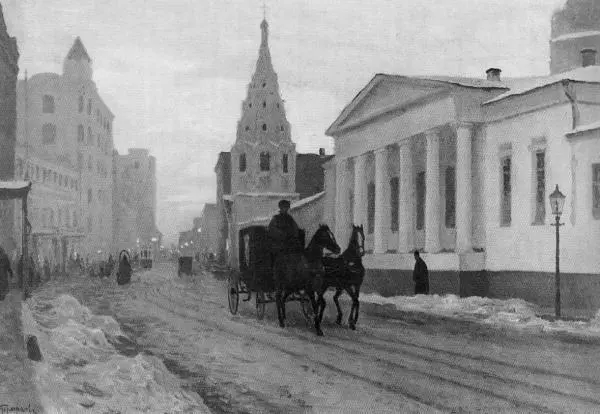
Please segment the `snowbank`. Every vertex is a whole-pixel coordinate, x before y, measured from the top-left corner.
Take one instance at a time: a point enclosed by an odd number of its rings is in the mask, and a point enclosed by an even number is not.
[[[43,355],[42,363],[33,362],[38,390],[43,405],[49,413],[114,412],[209,412],[204,405],[199,405],[196,397],[182,391],[179,380],[169,372],[158,358],[140,354],[133,358],[121,356],[110,343],[108,338],[123,335],[117,322],[111,317],[93,315],[87,307],[83,306],[74,298],[68,295],[62,295],[48,302],[34,297],[22,306],[23,330],[25,335],[36,335]]]
[[[520,299],[511,299],[505,300],[476,297],[461,298],[455,295],[423,295],[390,297],[386,298],[376,294],[363,294],[360,301],[383,305],[393,305],[397,310],[420,312],[437,315],[471,320],[495,326],[537,331],[538,332],[566,332],[588,336],[600,337],[600,309],[590,322],[568,321],[548,321],[538,317],[539,311],[537,306]]]

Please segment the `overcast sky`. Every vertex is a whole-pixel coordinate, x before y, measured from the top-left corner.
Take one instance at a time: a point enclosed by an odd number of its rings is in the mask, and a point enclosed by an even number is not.
[[[95,81],[102,97],[116,117],[113,130],[116,149],[123,154],[129,147],[147,147],[158,160],[158,227],[171,242],[178,232],[192,227],[192,217],[200,215],[204,202],[215,202],[216,182],[213,169],[220,151],[228,151],[235,140],[236,124],[258,54],[262,0],[1,0],[10,34],[18,38],[21,73],[61,72],[63,60],[76,36],[80,36],[93,61]],[[376,73],[459,75],[482,77],[488,67],[500,67],[506,77],[546,74],[548,70],[548,47],[551,14],[564,0],[272,0],[267,0],[267,19],[270,25],[270,49],[298,152],[315,152],[322,146],[330,153],[334,145],[324,132],[341,110]]]

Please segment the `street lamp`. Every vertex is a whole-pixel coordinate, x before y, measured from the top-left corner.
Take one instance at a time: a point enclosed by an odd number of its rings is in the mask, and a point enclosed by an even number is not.
[[[549,195],[550,202],[552,213],[555,217],[555,223],[550,225],[556,226],[556,262],[555,285],[555,314],[557,319],[560,318],[561,313],[560,282],[559,253],[559,227],[565,224],[560,222],[560,217],[562,214],[566,196],[559,191],[558,184],[553,193]]]

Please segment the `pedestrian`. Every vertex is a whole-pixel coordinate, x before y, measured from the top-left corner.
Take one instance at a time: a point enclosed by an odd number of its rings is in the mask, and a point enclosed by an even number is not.
[[[1,246],[0,248],[0,301],[4,300],[5,297],[9,290],[9,274],[11,279],[13,278],[13,274],[9,258]]]
[[[429,278],[427,265],[424,261],[420,256],[419,252],[415,249],[414,254],[415,260],[415,264],[413,272],[413,280],[415,283],[415,295],[420,294],[429,294]]]
[[[48,281],[51,279],[51,272],[50,263],[47,257],[45,257],[44,260],[43,268],[44,272],[44,278],[47,282]]]

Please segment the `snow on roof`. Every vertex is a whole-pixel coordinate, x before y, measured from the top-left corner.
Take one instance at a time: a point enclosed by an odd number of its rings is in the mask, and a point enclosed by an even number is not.
[[[0,190],[23,190],[30,186],[32,182],[26,181],[0,181]]]
[[[429,80],[433,81],[444,82],[468,87],[479,88],[509,88],[501,81],[491,81],[484,78],[470,78],[466,77],[444,76],[427,76],[423,77],[417,76],[411,76],[411,78],[416,79]]]
[[[568,72],[542,77],[538,77],[515,79],[511,81],[512,85],[509,91],[485,102],[484,105],[494,103],[509,97],[524,94],[533,90],[554,84],[563,80],[569,80],[574,81],[600,83],[600,66],[589,66],[587,67],[581,67]]]
[[[564,34],[552,39],[551,38],[551,42],[556,42],[571,39],[586,37],[591,36],[600,35],[600,31],[587,31],[583,32],[580,32]]]
[[[596,122],[580,126],[567,133],[567,135],[572,135],[591,131],[595,130],[600,129],[600,121]]]
[[[324,191],[297,201],[291,204],[290,208],[290,212],[298,209],[301,207],[311,203],[319,199],[325,195]],[[257,217],[250,220],[244,222],[238,223],[238,226],[245,226],[251,224],[256,224],[262,222],[269,222],[274,214],[278,213],[274,211],[270,216]]]

